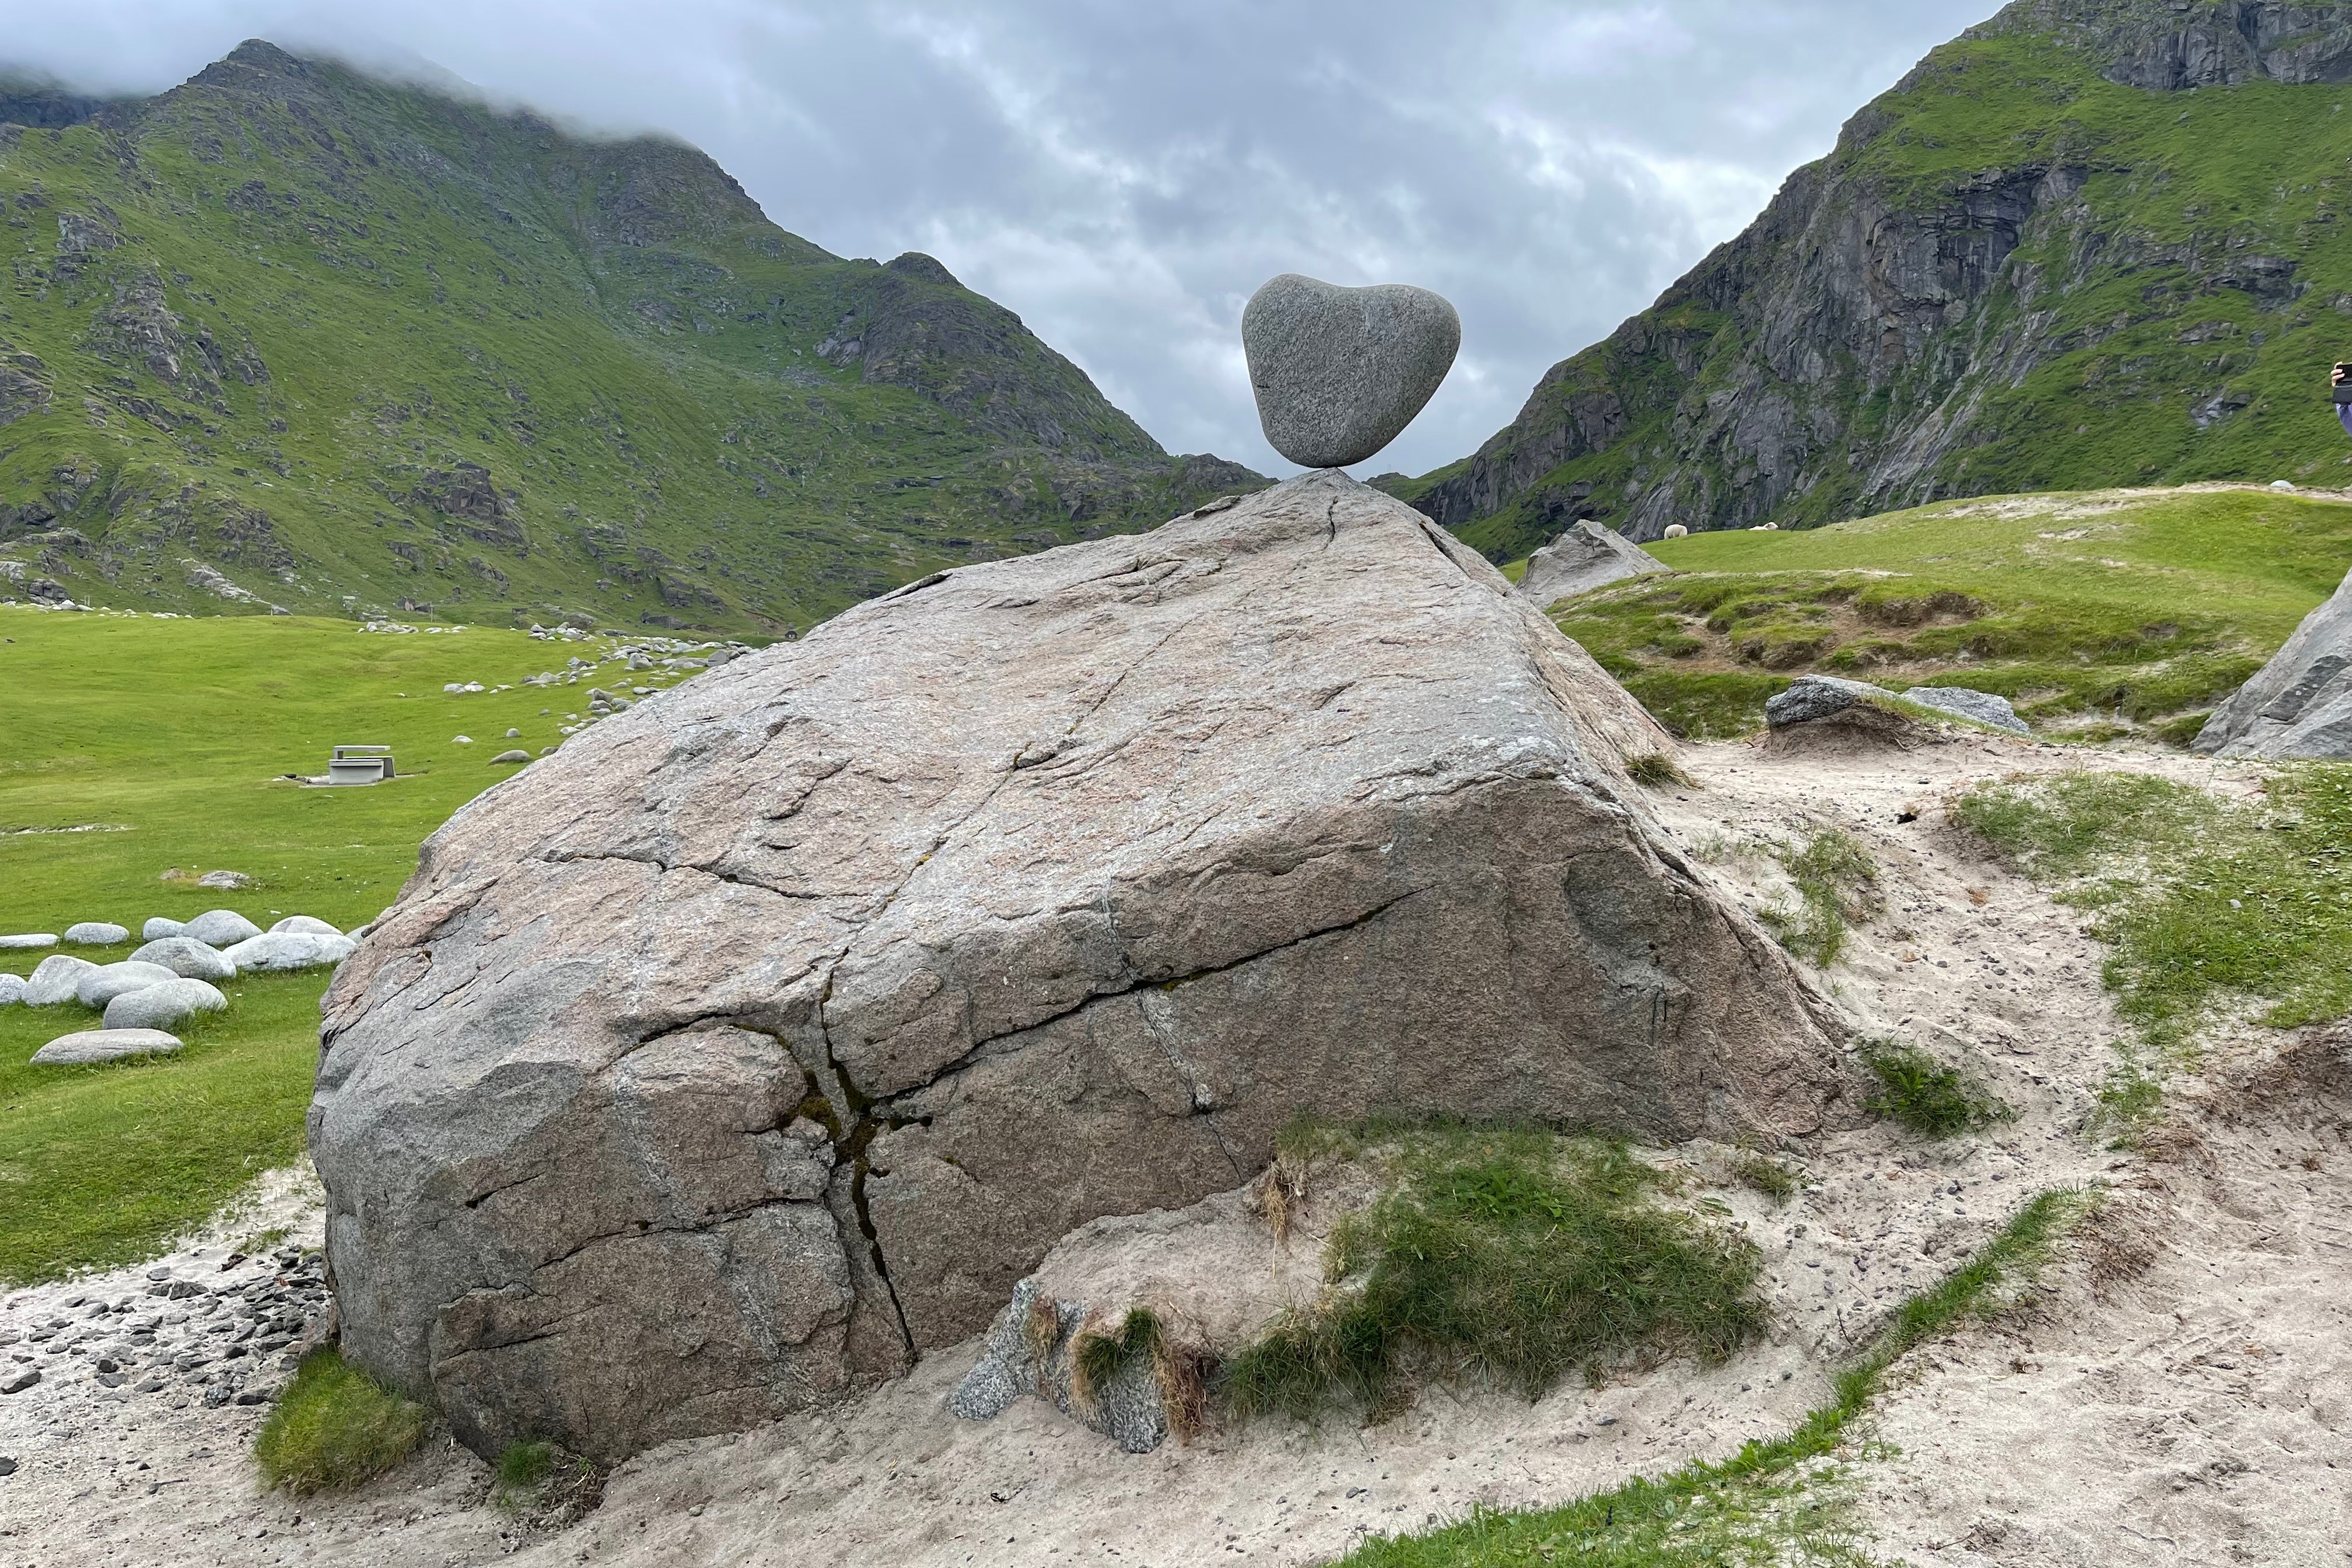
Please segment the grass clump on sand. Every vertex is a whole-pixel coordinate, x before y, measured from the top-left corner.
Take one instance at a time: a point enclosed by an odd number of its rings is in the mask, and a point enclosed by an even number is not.
[[[1227,1366],[1222,1390],[1237,1415],[1279,1410],[1308,1419],[1336,1404],[1355,1403],[1381,1415],[1399,1408],[1419,1367],[1479,1374],[1537,1397],[1572,1368],[1595,1373],[1625,1355],[1682,1351],[1719,1362],[1762,1330],[1766,1311],[1754,1294],[1759,1259],[1746,1240],[1653,1201],[1664,1178],[1616,1142],[1526,1130],[1421,1129],[1401,1135],[1391,1147],[1396,1183],[1383,1197],[1334,1228],[1325,1258],[1329,1297],[1314,1309],[1292,1313]]]
[[[2308,764],[2272,774],[2261,803],[2231,803],[2197,787],[2139,774],[2079,773],[2040,783],[1986,787],[1961,798],[1955,815],[2023,873],[2055,888],[2059,900],[2094,913],[2094,933],[2113,948],[2105,973],[2124,1016],[2158,1051],[2180,1050],[2216,1005],[2240,1000],[2263,1004],[2262,1023],[2285,1028],[2352,1013],[2352,764]]]
[[[1692,780],[1675,758],[1664,752],[1654,752],[1628,758],[1626,764],[1628,774],[1637,783],[1648,787],[1691,786]]]
[[[1208,1412],[1208,1379],[1213,1364],[1207,1352],[1178,1342],[1151,1308],[1139,1305],[1129,1309],[1117,1328],[1108,1332],[1083,1329],[1076,1338],[1071,1361],[1071,1389],[1074,1401],[1083,1407],[1094,1408],[1102,1390],[1137,1362],[1148,1363],[1171,1429],[1185,1442],[1206,1427]]]
[[[329,1348],[309,1354],[256,1437],[255,1454],[266,1486],[301,1494],[354,1486],[391,1470],[416,1447],[426,1429],[424,1407],[387,1389]]]
[[[2008,1105],[1917,1047],[1882,1042],[1864,1047],[1864,1058],[1881,1085],[1871,1102],[1872,1110],[1892,1118],[1912,1131],[1931,1139],[1944,1139],[2012,1118],[2015,1113]]]
[[[1760,915],[1790,951],[1826,970],[1843,952],[1851,924],[1867,919],[1876,907],[1877,868],[1863,844],[1843,830],[1826,829],[1816,835],[1804,848],[1781,856],[1801,904],[1797,914],[1767,909]]]
[[[1781,1439],[1751,1441],[1727,1461],[1692,1463],[1657,1480],[1642,1479],[1555,1508],[1508,1511],[1480,1509],[1461,1521],[1418,1535],[1369,1539],[1341,1561],[1339,1568],[1540,1568],[1562,1563],[1609,1568],[1696,1568],[1799,1563],[1863,1568],[1870,1563],[1853,1521],[1852,1480],[1840,1464],[1887,1371],[1910,1351],[1974,1316],[1990,1316],[2011,1300],[2002,1288],[2021,1284],[2047,1258],[2053,1244],[2091,1205],[2087,1194],[2061,1189],[2038,1195],[1963,1267],[1897,1310],[1878,1339],[1838,1376],[1832,1398]]]
[[[1743,1152],[1733,1161],[1732,1173],[1739,1181],[1771,1198],[1776,1205],[1784,1205],[1800,1191],[1801,1180],[1799,1174],[1785,1165],[1765,1155],[1752,1152]]]

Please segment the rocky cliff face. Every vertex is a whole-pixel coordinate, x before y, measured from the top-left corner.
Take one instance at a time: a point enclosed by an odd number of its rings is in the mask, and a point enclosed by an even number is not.
[[[418,873],[330,991],[310,1142],[329,1196],[328,1241],[347,1355],[438,1406],[479,1452],[535,1433],[600,1457],[772,1418],[981,1331],[1057,1239],[1095,1217],[1182,1206],[1249,1181],[1296,1114],[1435,1116],[1623,1127],[1663,1138],[1801,1132],[1854,1110],[1821,1005],[1779,948],[1673,851],[1623,765],[1668,743],[1643,711],[1486,563],[1405,506],[1325,472],[1129,541],[1104,541],[927,579],[614,718],[463,809],[426,845]]]
[[[1831,157],[1796,172],[1758,220],[1602,342],[1549,371],[1517,419],[1472,458],[1398,490],[1497,560],[1523,554],[1580,516],[1595,518],[1646,542],[1677,521],[1694,529],[1814,523],[1958,495],[2130,482],[2307,474],[2342,454],[2323,398],[2310,395],[2352,331],[2352,271],[2336,239],[2345,110],[2334,83],[2352,79],[2352,8],[2177,0],[2024,0],[1928,58],[1846,126]]]

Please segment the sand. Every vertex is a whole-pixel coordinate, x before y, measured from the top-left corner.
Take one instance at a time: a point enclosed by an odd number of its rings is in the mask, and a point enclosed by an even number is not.
[[[1552,1502],[1784,1431],[1824,1396],[1834,1367],[1895,1303],[1943,1273],[2041,1189],[2108,1183],[2121,1194],[2091,1246],[2056,1273],[2035,1315],[1954,1336],[1908,1363],[1875,1419],[1900,1454],[1864,1464],[1864,1521],[1888,1557],[1927,1563],[2347,1562],[2345,1420],[2352,1408],[2343,1240],[2352,1230],[2343,1085],[2313,1066],[2330,1047],[2251,1033],[2227,1046],[2159,1161],[2115,1153],[2081,1131],[2119,1033],[2081,916],[1981,860],[1936,806],[1969,784],[2084,764],[2147,768],[2236,795],[2251,792],[2259,770],[2168,754],[2084,751],[1986,738],[1892,754],[1777,756],[1746,744],[1691,748],[1686,763],[1700,786],[1659,794],[1664,820],[1694,860],[1753,907],[1790,901],[1786,879],[1764,848],[1833,825],[1862,837],[1880,865],[1884,910],[1820,984],[1864,1037],[1910,1039],[1971,1069],[2021,1112],[1990,1136],[1928,1145],[1884,1124],[1824,1137],[1784,1156],[1804,1170],[1805,1190],[1783,1207],[1730,1179],[1731,1151],[1702,1143],[1654,1153],[1745,1226],[1763,1255],[1775,1323],[1769,1341],[1717,1369],[1674,1361],[1595,1389],[1566,1387],[1536,1403],[1478,1389],[1426,1388],[1409,1415],[1374,1428],[1269,1421],[1133,1457],[1032,1398],[988,1424],[954,1420],[941,1402],[977,1354],[977,1342],[839,1411],[646,1453],[615,1471],[596,1512],[549,1531],[493,1505],[485,1467],[442,1439],[400,1471],[351,1495],[300,1500],[258,1493],[247,1458],[256,1408],[174,1408],[61,1377],[0,1402],[0,1450],[23,1467],[0,1481],[0,1564],[330,1563],[347,1568],[483,1563],[771,1564],[1312,1563],[1341,1554],[1367,1533],[1418,1529],[1471,1508]],[[1155,1290],[1183,1289],[1183,1257],[1266,1259],[1259,1293],[1299,1275],[1232,1205],[1185,1223],[1183,1247],[1145,1248]],[[1061,1258],[1060,1279],[1093,1281],[1117,1260],[1101,1247]],[[0,1303],[0,1329],[64,1289],[55,1286]],[[74,1287],[95,1293],[144,1277],[145,1267]],[[1293,1246],[1310,1246],[1328,1215],[1310,1216]]]

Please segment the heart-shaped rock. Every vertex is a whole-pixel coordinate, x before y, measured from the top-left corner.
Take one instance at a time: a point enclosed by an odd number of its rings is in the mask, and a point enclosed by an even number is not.
[[[1295,274],[1284,274],[1266,282],[1249,300],[1243,317],[1244,345],[1265,435],[1280,455],[1308,468],[1340,468],[1361,462],[1382,449],[1416,416],[1444,380],[1460,346],[1460,320],[1449,301],[1429,290],[1398,284],[1348,289]]]

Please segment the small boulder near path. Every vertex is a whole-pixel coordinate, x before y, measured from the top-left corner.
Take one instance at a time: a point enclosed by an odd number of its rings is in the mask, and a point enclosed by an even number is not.
[[[417,873],[328,990],[309,1143],[328,1194],[327,1242],[347,1357],[438,1408],[478,1453],[535,1435],[603,1458],[812,1406],[984,1330],[1056,1241],[1093,1218],[1188,1205],[1255,1177],[1294,1116],[1396,1113],[1611,1125],[1657,1137],[1771,1137],[1856,1120],[1860,1101],[1824,1005],[1774,942],[1673,850],[1624,764],[1672,741],[1493,568],[1406,505],[1337,473],[1318,472],[1161,529],[927,577],[614,719],[461,809],[425,846]]]

